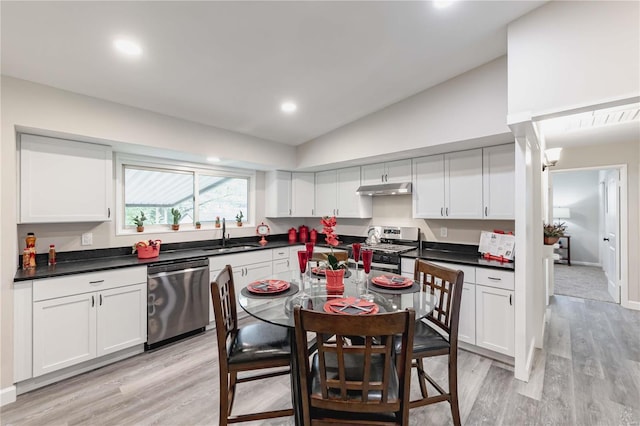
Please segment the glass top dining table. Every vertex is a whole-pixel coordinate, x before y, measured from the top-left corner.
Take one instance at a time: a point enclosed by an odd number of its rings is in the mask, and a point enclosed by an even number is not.
[[[294,328],[293,307],[300,304],[303,308],[323,311],[325,303],[336,298],[352,297],[359,298],[364,291],[364,282],[356,283],[356,276],[355,271],[351,270],[344,279],[344,292],[339,294],[328,294],[324,277],[311,274],[311,283],[307,281],[303,292],[308,296],[302,299],[302,288],[300,284],[300,273],[296,270],[272,274],[268,279],[282,280],[286,281],[299,288],[295,293],[289,291],[273,294],[255,294],[248,292],[246,288],[237,294],[240,306],[250,315],[261,320],[277,325]],[[372,270],[369,276],[369,293],[373,296],[373,300],[379,307],[378,313],[391,312],[413,308],[416,313],[416,318],[424,317],[431,312],[438,298],[428,291],[424,291],[423,286],[415,282],[411,288],[399,288],[379,287],[371,282],[372,278],[382,275],[393,275],[391,273]],[[359,270],[362,282],[365,275]]]
[[[300,285],[300,274],[298,270],[292,270],[274,274],[268,280],[281,280],[289,282],[291,286],[288,290],[274,294],[255,294],[248,291],[247,286],[236,293],[239,303],[244,310],[252,316],[263,321],[288,328],[289,332],[292,357],[290,374],[292,403],[294,412],[294,420],[296,425],[303,423],[299,369],[295,339],[293,310],[296,305],[323,312],[326,303],[338,298],[351,297],[359,298],[365,290],[363,282],[357,284],[355,271],[351,271],[344,279],[344,291],[339,294],[327,294],[325,277],[312,275],[311,282],[307,282],[304,289],[304,297],[301,297],[303,289]],[[411,280],[412,284],[409,288],[386,288],[378,287],[369,281],[369,292],[378,308],[378,313],[398,311],[413,308],[416,313],[416,318],[421,318],[430,313],[437,302],[437,296],[424,290],[422,285]],[[372,270],[369,279],[390,273]],[[364,274],[359,270],[362,279]]]

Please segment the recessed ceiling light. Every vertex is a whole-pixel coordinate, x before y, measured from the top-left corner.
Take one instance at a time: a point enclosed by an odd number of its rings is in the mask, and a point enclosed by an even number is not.
[[[207,161],[210,162],[219,162],[222,160],[218,157],[207,157]]]
[[[125,39],[118,39],[114,41],[114,47],[120,52],[126,55],[131,56],[138,56],[142,53],[142,49],[140,45],[133,41]]]
[[[434,0],[433,2],[433,6],[440,9],[448,7],[452,5],[455,0]]]
[[[285,102],[281,104],[281,109],[283,112],[290,113],[294,112],[297,110],[297,106],[295,103],[291,102]]]

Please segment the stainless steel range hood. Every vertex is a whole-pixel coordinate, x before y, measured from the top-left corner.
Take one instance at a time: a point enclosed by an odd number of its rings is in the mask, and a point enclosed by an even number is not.
[[[383,195],[400,195],[411,194],[411,182],[404,182],[402,183],[390,183],[374,185],[366,185],[360,186],[356,192],[360,195],[380,196]]]

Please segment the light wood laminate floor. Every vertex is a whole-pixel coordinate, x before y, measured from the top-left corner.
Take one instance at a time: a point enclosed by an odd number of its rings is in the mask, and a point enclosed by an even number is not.
[[[548,310],[544,349],[538,350],[531,379],[528,383],[514,380],[512,367],[460,350],[459,359],[460,406],[463,425],[611,425],[640,424],[640,312],[622,309],[619,305],[556,295]],[[111,365],[20,396],[16,402],[2,408],[0,423],[6,425],[216,425],[218,421],[218,396],[217,355],[214,330],[182,342]],[[266,381],[263,385],[250,384],[240,385],[235,408],[239,411],[263,407],[276,408],[290,406],[289,379],[285,376]],[[410,425],[451,425],[448,403],[411,410]],[[446,377],[445,362],[443,358],[429,363],[431,373],[442,380]],[[293,425],[292,417],[252,423],[266,425]]]

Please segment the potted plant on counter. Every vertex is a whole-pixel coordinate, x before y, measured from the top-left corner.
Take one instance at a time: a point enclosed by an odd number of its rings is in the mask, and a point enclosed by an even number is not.
[[[548,223],[550,224],[545,223],[543,226],[544,242],[545,245],[553,245],[558,241],[560,237],[564,236],[564,233],[566,229],[566,226],[564,222],[560,223]]]
[[[238,227],[242,227],[242,220],[244,216],[243,215],[242,211],[238,211],[240,212],[236,215],[236,223]]]
[[[182,215],[179,209],[171,208],[171,213],[173,217],[173,219],[172,230],[176,231],[179,230],[179,222]]]
[[[147,220],[146,216],[145,216],[143,211],[140,211],[140,215],[134,217],[133,222],[135,223],[137,232],[143,232],[144,230],[144,221]]]
[[[197,229],[201,229],[201,222],[197,221],[195,223],[195,228]]]
[[[216,216],[215,223],[215,228],[219,228],[221,227],[221,223],[220,218],[219,216]]]

